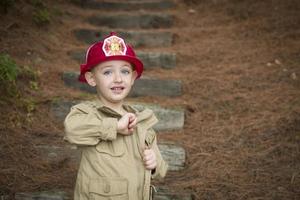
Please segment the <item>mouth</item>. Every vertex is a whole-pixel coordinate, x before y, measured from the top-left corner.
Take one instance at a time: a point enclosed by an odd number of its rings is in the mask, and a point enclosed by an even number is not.
[[[112,87],[111,90],[114,92],[118,93],[122,92],[125,88],[126,87],[120,86],[114,86],[116,87]]]

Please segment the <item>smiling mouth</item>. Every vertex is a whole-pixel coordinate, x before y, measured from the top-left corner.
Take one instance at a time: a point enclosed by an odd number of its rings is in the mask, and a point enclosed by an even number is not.
[[[118,86],[116,87],[112,87],[111,90],[115,92],[119,92],[124,90],[125,88],[126,87]]]

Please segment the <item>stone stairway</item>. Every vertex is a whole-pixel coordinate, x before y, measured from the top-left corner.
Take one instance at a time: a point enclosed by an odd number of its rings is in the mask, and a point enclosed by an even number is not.
[[[148,96],[146,95],[153,96],[167,96],[171,97],[180,96],[182,93],[181,85],[181,81],[177,80],[163,80],[145,77],[141,77],[140,79],[136,80],[130,93],[129,96],[131,97]],[[79,74],[78,72],[64,72],[63,76],[63,80],[66,85],[73,88],[82,90],[83,91],[91,93],[96,93],[96,92],[95,88],[88,86],[90,85],[80,83],[77,79]]]
[[[168,47],[172,45],[173,38],[173,34],[171,32],[159,31],[154,31],[148,30],[147,32],[138,30],[137,31],[133,31],[127,30],[128,31],[120,30],[119,30],[117,34],[123,38],[126,38],[126,42],[129,43],[136,48],[139,47],[157,47],[161,46]],[[99,41],[99,38],[102,38],[108,35],[110,31],[109,29],[104,27],[105,28],[100,28],[88,29],[78,28],[73,31],[76,38],[81,41],[85,42],[89,44]]]
[[[174,23],[174,16],[168,14],[170,10],[176,6],[172,0],[150,0],[104,1],[90,0],[83,3],[85,9],[103,10],[107,11],[105,15],[96,15],[86,19],[86,23],[94,27],[90,29],[75,28],[73,32],[76,38],[87,46],[101,39],[113,30],[117,29],[117,33],[133,46],[139,57],[145,64],[144,74],[147,74],[147,70],[153,68],[160,68],[166,70],[172,70],[176,65],[176,53],[151,51],[151,48],[160,47],[172,49],[173,34],[170,30]],[[160,96],[173,97],[182,95],[182,83],[178,80],[165,80],[148,77],[143,77],[137,80],[130,95],[131,97],[152,96]],[[140,106],[147,107],[153,110],[160,121],[154,128],[160,135],[165,131],[174,131],[182,129],[184,124],[184,110],[180,108],[164,108],[158,105],[133,102],[130,103],[138,109]],[[36,147],[47,159],[50,163],[67,158],[75,165],[79,165],[80,153],[77,149],[70,145],[62,146],[49,146],[41,145]],[[184,169],[186,154],[184,149],[177,144],[166,142],[159,143],[159,147],[165,160],[169,163],[171,171],[176,171]],[[33,193],[16,193],[16,200],[34,199],[55,200],[72,199],[63,191],[45,191]],[[154,200],[192,200],[192,194],[179,191],[174,192],[166,186],[158,185],[158,192],[155,196]],[[79,102],[77,101],[58,100],[52,103],[51,111],[58,123],[62,123],[71,106]],[[63,74],[62,78],[66,86],[89,93],[95,93],[95,90],[86,84],[82,84],[77,81],[78,72],[67,71]],[[84,62],[85,53],[85,49],[74,49],[67,54],[79,64]],[[137,12],[130,12],[134,14],[124,14],[124,11],[130,10],[134,11],[142,9],[143,11],[142,15]],[[145,47],[150,50],[144,51],[138,49]]]

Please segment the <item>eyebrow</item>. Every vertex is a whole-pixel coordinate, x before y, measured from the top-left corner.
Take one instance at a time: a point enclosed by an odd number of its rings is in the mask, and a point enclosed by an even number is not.
[[[109,69],[113,67],[112,65],[107,65],[109,66],[104,66],[99,69],[101,71]]]
[[[125,67],[132,68],[132,66],[127,64],[126,64],[121,67]]]
[[[102,69],[106,68],[113,67],[113,65],[105,65],[107,66],[103,66]]]
[[[131,68],[133,71],[134,67],[130,64],[125,64],[121,66],[121,68],[126,67]],[[100,70],[105,70],[106,68],[110,68],[114,66],[112,65],[106,65],[102,67],[101,66]]]

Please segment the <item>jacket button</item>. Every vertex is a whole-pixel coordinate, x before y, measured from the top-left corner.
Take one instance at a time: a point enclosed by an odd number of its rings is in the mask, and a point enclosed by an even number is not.
[[[110,185],[108,184],[106,184],[104,188],[104,192],[107,193],[111,192],[110,191]]]

